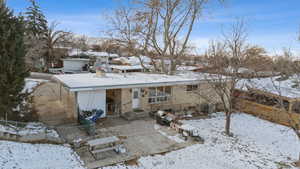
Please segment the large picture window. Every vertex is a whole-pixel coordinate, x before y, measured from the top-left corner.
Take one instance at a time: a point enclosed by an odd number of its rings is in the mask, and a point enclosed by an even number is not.
[[[170,100],[171,92],[171,87],[152,87],[150,88],[149,89],[149,95],[148,102],[151,103],[158,103],[165,102],[169,100]]]

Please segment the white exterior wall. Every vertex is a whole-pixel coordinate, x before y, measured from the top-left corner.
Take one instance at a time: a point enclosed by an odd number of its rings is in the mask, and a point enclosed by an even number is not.
[[[94,91],[82,91],[78,92],[77,99],[79,108],[82,110],[89,110],[96,109],[100,109],[104,111],[104,115],[101,117],[105,117],[106,115],[106,90],[96,90]]]
[[[89,61],[79,60],[63,60],[63,66],[64,64],[63,70],[66,71],[82,71],[82,69],[84,65],[89,63]]]

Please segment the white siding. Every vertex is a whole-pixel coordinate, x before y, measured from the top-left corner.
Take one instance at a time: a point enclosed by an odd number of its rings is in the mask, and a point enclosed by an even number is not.
[[[105,117],[106,115],[106,90],[98,90],[94,91],[82,91],[78,92],[77,98],[79,107],[81,110],[85,110],[100,109],[104,111],[104,115],[101,117]]]
[[[84,65],[89,63],[88,61],[80,60],[65,60],[63,61],[64,67],[64,71],[82,71],[82,69]]]

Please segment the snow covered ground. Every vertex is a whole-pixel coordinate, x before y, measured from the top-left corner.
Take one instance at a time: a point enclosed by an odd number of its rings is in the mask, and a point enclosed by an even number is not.
[[[224,120],[225,118],[223,113],[216,113],[213,118],[200,120],[188,121],[182,121],[186,124],[188,124],[196,128],[200,134],[205,140],[205,144],[197,144],[181,150],[171,152],[165,155],[160,155],[143,157],[138,160],[139,166],[127,166],[121,165],[104,168],[107,169],[162,169],[234,169],[266,169],[289,168],[294,168],[289,164],[297,159],[300,151],[300,144],[295,135],[289,128],[268,122],[246,114],[234,114],[232,118],[232,132],[234,133],[234,137],[230,138],[223,134],[224,128]]]
[[[36,79],[26,78],[25,80],[25,84],[24,88],[22,92],[25,92],[28,91],[26,92],[31,93],[35,87],[36,87],[43,82],[47,82],[47,80],[40,79]]]
[[[0,168],[3,169],[84,169],[82,163],[79,159],[79,157],[75,154],[71,148],[62,146],[55,145],[41,144],[36,144],[20,143],[5,141],[0,141]]]
[[[3,121],[1,125],[0,123],[0,132],[5,132],[13,134],[22,135],[20,136],[26,135],[30,135],[43,133],[47,133],[48,136],[57,137],[59,137],[58,133],[54,130],[50,129],[47,128],[44,124],[35,122],[25,124],[27,125],[23,127],[17,127],[14,125],[10,124],[10,122],[7,123],[9,124],[4,125],[5,122]],[[47,80],[40,79],[36,79],[26,78],[25,80],[25,84],[24,88],[22,92],[26,92],[31,93],[37,86],[43,82],[47,82]],[[26,104],[26,101],[24,101],[24,104]],[[19,125],[21,124],[20,122]]]
[[[4,132],[8,133],[15,134],[22,136],[27,135],[31,135],[43,133],[47,134],[48,136],[55,137],[59,137],[58,133],[54,130],[52,129],[48,129],[44,124],[40,123],[33,122],[31,123],[27,123],[25,127],[16,127],[13,125],[1,125],[0,123],[0,132]]]
[[[77,155],[71,148],[63,146],[46,144],[36,144],[22,143],[7,141],[0,141],[0,169],[84,169],[83,164]],[[28,123],[23,127],[16,127],[10,124],[2,125],[0,123],[0,131],[14,134],[18,134],[22,136],[27,135],[37,134],[46,132],[49,136],[55,137],[59,137],[56,131],[49,129],[41,123]],[[26,79],[25,81],[26,83],[23,92],[32,92],[34,87],[38,85],[45,80],[31,79]]]

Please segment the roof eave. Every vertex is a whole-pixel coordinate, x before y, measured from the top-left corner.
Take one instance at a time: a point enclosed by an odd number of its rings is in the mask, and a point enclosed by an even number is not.
[[[129,88],[136,88],[151,87],[168,86],[183,85],[187,85],[198,84],[204,81],[202,80],[194,80],[192,81],[185,81],[167,82],[152,83],[148,83],[130,84],[119,85],[101,86],[94,86],[76,87],[68,87],[70,91],[84,91],[99,90],[112,89]]]

